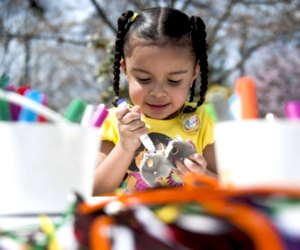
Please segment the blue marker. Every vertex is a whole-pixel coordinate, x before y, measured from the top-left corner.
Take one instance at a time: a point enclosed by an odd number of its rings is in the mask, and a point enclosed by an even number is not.
[[[33,122],[37,122],[38,118],[38,114],[27,108],[23,107],[20,112],[18,120],[20,121]],[[42,98],[42,93],[36,90],[30,89],[25,92],[24,96],[38,103],[42,103],[43,97]]]

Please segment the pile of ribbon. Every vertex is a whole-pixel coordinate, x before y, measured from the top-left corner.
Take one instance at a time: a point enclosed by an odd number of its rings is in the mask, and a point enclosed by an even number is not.
[[[90,204],[79,198],[74,213],[74,233],[80,247],[87,249],[117,250],[122,249],[205,249],[258,249],[263,250],[300,249],[300,190],[280,187],[260,187],[223,189],[216,180],[206,176],[191,174],[184,179],[185,186],[176,188],[159,188],[146,191],[119,195],[114,199],[94,204]]]

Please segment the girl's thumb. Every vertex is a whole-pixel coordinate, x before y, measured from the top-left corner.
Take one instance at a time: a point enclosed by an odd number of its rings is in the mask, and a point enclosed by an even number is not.
[[[140,106],[136,105],[137,106],[133,106],[132,111],[137,113],[141,113]]]

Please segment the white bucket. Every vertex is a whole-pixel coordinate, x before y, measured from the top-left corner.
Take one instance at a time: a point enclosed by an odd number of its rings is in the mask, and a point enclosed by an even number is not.
[[[255,187],[259,186],[300,188],[300,122],[295,121],[279,120],[270,121],[264,120],[243,120],[239,121],[231,121],[217,123],[215,128],[216,150],[217,165],[221,183],[226,187]]]
[[[90,196],[92,192],[94,168],[96,163],[97,153],[100,146],[100,142],[99,129],[93,128],[84,128],[74,124],[60,123],[56,124],[0,122],[0,214],[60,213],[65,211],[69,203],[68,197],[74,190],[86,198]]]

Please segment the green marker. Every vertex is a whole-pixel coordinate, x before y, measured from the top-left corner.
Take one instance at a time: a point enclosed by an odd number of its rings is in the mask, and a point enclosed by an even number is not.
[[[6,100],[0,99],[0,121],[11,121],[12,119],[10,110],[10,106],[8,102]]]
[[[87,105],[87,103],[78,98],[77,98],[73,100],[72,101],[67,108],[64,114],[64,117],[68,120],[75,123],[80,123],[82,117],[85,109]]]
[[[0,81],[0,88],[5,88],[9,83],[9,77],[7,75],[3,74],[2,76],[1,74]]]
[[[0,121],[11,121],[12,119],[11,111],[10,109],[10,105],[6,100],[2,99],[0,99]],[[9,78],[6,74],[2,74],[0,77],[0,89],[4,89],[9,83]]]

